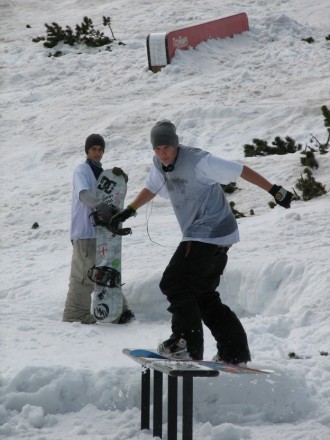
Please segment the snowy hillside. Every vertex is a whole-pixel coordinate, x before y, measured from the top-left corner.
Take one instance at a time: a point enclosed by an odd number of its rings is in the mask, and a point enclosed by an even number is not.
[[[181,143],[200,147],[222,157],[247,163],[271,181],[288,189],[294,187],[303,170],[299,152],[290,155],[244,158],[243,145],[258,137],[271,142],[275,136],[290,136],[305,146],[312,134],[323,143],[327,137],[321,110],[322,105],[330,106],[329,69],[330,0],[272,1],[162,1],[2,0],[0,5],[1,95],[1,174],[0,389],[0,437],[18,440],[147,440],[152,438],[152,431],[140,431],[140,368],[120,352],[125,347],[154,347],[170,335],[170,315],[158,285],[162,273],[181,237],[170,203],[159,198],[128,222],[134,234],[123,238],[123,278],[125,294],[138,319],[124,326],[100,324],[89,326],[61,322],[68,284],[72,248],[69,237],[72,168],[84,160],[84,139],[91,133],[101,133],[107,144],[103,167],[121,166],[129,176],[127,203],[142,189],[151,162],[150,129],[157,120],[166,118],[175,122]],[[194,440],[326,440],[330,438],[330,357],[319,354],[330,351],[330,258],[329,193],[308,202],[295,201],[290,210],[269,207],[270,195],[240,179],[239,190],[229,197],[247,217],[239,219],[241,242],[230,250],[228,264],[220,286],[221,297],[241,318],[249,338],[254,367],[275,369],[275,374],[266,378],[220,374],[219,378],[195,380]],[[241,12],[249,14],[250,31],[230,39],[209,41],[192,50],[177,53],[172,63],[155,75],[147,68],[146,35],[156,31],[165,31]],[[44,23],[56,22],[73,27],[88,15],[101,30],[103,16],[111,16],[114,35],[126,45],[114,45],[112,52],[62,46],[62,57],[48,57],[50,51],[31,39],[45,33]],[[315,154],[320,166],[312,174],[330,190],[330,155]],[[216,353],[213,337],[205,330],[205,358]],[[306,358],[289,361],[289,351]],[[313,45],[301,40],[313,36]],[[40,228],[31,228],[36,221]]]

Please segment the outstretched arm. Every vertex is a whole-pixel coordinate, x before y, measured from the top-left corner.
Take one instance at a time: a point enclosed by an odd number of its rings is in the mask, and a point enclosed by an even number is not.
[[[249,182],[253,184],[258,186],[268,192],[270,191],[273,185],[266,179],[258,173],[252,169],[245,165],[244,164],[242,172],[240,177]]]
[[[258,186],[268,192],[274,197],[277,204],[285,208],[290,208],[293,195],[290,191],[285,190],[283,187],[276,185],[271,184],[268,180],[252,169],[245,165],[244,164],[241,176],[242,178],[251,183]]]
[[[139,208],[150,201],[155,197],[155,196],[156,195],[146,188],[143,188],[133,201],[128,205],[131,206],[135,211]]]
[[[147,203],[155,197],[155,194],[145,188],[143,188],[133,201],[123,210],[117,214],[112,217],[110,221],[110,225],[117,229],[118,229],[119,224],[125,221],[129,218],[135,216],[137,209]]]

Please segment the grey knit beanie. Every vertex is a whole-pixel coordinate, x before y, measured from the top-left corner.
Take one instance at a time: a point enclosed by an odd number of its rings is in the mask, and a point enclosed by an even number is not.
[[[89,149],[93,146],[100,146],[104,153],[105,147],[105,143],[104,139],[101,135],[97,134],[91,134],[86,138],[85,145],[85,151],[87,155]]]
[[[165,119],[157,122],[151,130],[150,137],[150,141],[153,147],[164,145],[169,145],[173,146],[177,148],[179,145],[179,141],[178,137],[176,133],[176,128],[174,124],[170,121]]]

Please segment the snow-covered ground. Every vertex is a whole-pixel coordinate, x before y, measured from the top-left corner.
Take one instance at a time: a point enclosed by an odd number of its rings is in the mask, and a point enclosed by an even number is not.
[[[161,274],[181,237],[170,203],[159,199],[129,222],[134,234],[123,239],[123,287],[137,320],[128,326],[64,324],[61,319],[68,283],[71,254],[69,233],[72,168],[84,159],[84,140],[91,132],[101,133],[108,142],[103,167],[121,166],[129,175],[128,202],[142,187],[152,159],[148,132],[156,121],[165,117],[176,123],[181,141],[233,160],[244,161],[273,182],[291,189],[302,173],[300,153],[244,159],[243,145],[258,137],[271,142],[275,136],[289,136],[306,146],[312,134],[323,143],[327,137],[320,106],[330,106],[329,67],[330,43],[324,38],[330,34],[330,0],[219,1],[211,0],[162,1],[2,0],[0,6],[1,72],[1,178],[0,403],[0,438],[48,440],[99,440],[152,439],[152,431],[140,431],[140,368],[120,351],[125,347],[154,347],[170,333],[168,306],[158,287]],[[254,366],[276,370],[267,378],[222,374],[217,378],[195,380],[194,440],[207,440],[328,440],[330,436],[330,358],[318,353],[330,350],[330,271],[329,194],[308,202],[296,201],[290,210],[268,208],[271,196],[241,180],[237,182],[239,190],[229,197],[246,217],[239,220],[241,242],[232,248],[220,289],[223,301],[232,307],[241,318],[248,334]],[[241,12],[249,14],[250,31],[230,39],[205,42],[195,49],[177,53],[172,63],[155,75],[147,69],[146,35],[156,31],[165,31]],[[100,29],[103,15],[111,17],[114,35],[127,45],[115,45],[112,52],[62,46],[64,57],[48,57],[49,51],[31,38],[45,34],[44,22],[75,26],[87,14]],[[330,156],[316,154],[320,169],[312,171],[315,178],[330,189]],[[214,339],[206,329],[205,357],[211,357],[215,351]],[[288,360],[288,353],[294,351],[307,359]],[[310,37],[316,39],[312,45],[301,40]],[[34,222],[39,222],[39,229],[30,229]]]

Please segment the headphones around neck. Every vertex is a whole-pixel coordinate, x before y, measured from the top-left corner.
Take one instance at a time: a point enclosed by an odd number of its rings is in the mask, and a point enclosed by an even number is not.
[[[174,165],[175,161],[174,163],[170,164],[167,166],[166,166],[162,164],[162,170],[165,172],[172,172],[174,169]]]
[[[178,148],[177,154],[173,163],[168,165],[169,166],[167,166],[163,164],[162,165],[162,170],[165,172],[172,172],[174,169],[175,164],[179,155],[179,153],[180,149]]]

